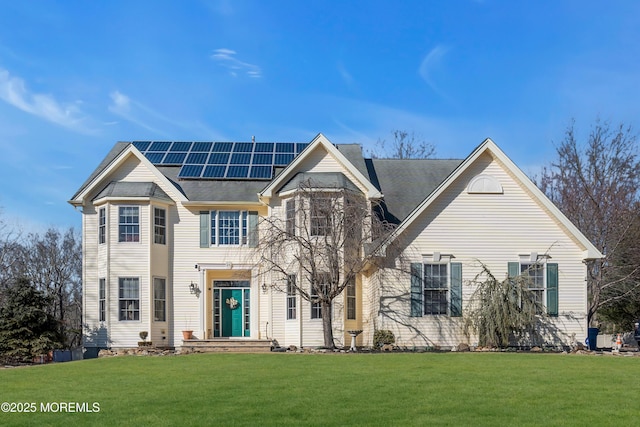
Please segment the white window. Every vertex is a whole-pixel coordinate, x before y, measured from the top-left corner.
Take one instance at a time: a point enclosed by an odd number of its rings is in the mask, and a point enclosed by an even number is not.
[[[106,209],[104,208],[100,208],[99,211],[99,244],[104,244],[106,241]]]
[[[247,244],[247,211],[211,211],[211,239],[210,241],[212,245],[243,245]]]
[[[520,262],[520,273],[522,277],[526,278],[528,287],[535,297],[536,302],[540,307],[544,307],[544,301],[545,283],[544,264],[537,262]]]
[[[139,242],[140,236],[139,211],[139,207],[133,206],[124,206],[119,208],[119,242]]]
[[[346,287],[346,292],[347,320],[356,320],[356,287],[355,278],[352,278],[348,283]]]
[[[310,199],[310,232],[311,236],[325,236],[329,235],[332,224],[332,217],[335,206],[334,205],[335,198],[328,196],[312,195]]]
[[[321,296],[317,292],[318,286],[321,293],[326,296],[329,291],[329,277],[327,273],[319,273],[316,286],[311,285],[311,295],[312,299],[311,306],[311,319],[322,319],[322,306],[320,301],[314,302],[314,298]]]
[[[106,282],[105,278],[100,278],[99,281],[99,321],[102,322],[106,321]]]
[[[123,321],[140,320],[139,282],[139,278],[119,278],[119,320]]]
[[[296,319],[296,275],[291,274],[287,276],[287,320]]]
[[[154,278],[153,299],[154,297],[154,321],[162,322],[166,321],[166,280],[162,278]]]
[[[286,233],[291,236],[295,235],[296,219],[296,203],[295,199],[291,199],[286,201],[285,206],[285,211]]]
[[[424,264],[423,271],[424,275],[423,279],[424,289],[424,315],[437,315],[442,314],[446,315],[448,312],[448,292],[449,288],[448,279],[448,264]]]
[[[154,208],[154,243],[159,244],[166,244],[166,210],[158,208]]]

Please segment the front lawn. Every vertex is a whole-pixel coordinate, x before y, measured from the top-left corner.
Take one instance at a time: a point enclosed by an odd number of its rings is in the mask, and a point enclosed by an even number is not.
[[[0,369],[0,401],[35,405],[36,413],[0,413],[0,425],[69,425],[73,424],[120,425],[507,425],[635,425],[638,420],[640,358],[629,357],[496,353],[413,353],[409,354],[345,354],[325,355],[293,354],[204,354],[156,357],[117,357],[22,368]],[[61,412],[65,402],[76,402],[75,410],[99,406],[99,412],[81,413]]]

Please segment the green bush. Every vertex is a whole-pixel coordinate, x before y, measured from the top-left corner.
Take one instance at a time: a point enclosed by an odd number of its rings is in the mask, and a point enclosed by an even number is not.
[[[376,330],[374,334],[374,348],[378,348],[386,344],[395,344],[395,336],[392,331],[388,330]]]

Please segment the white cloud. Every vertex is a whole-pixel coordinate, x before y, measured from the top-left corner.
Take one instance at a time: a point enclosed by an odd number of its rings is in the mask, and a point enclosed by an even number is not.
[[[64,127],[83,133],[92,133],[91,129],[87,128],[85,123],[86,117],[78,107],[81,102],[61,104],[52,96],[47,94],[33,93],[28,90],[23,79],[12,76],[7,70],[0,68],[0,98],[9,104],[23,111]]]
[[[443,59],[450,49],[443,45],[437,45],[423,58],[418,71],[421,77],[434,92],[446,100],[451,101],[448,97],[439,87],[436,83],[433,75],[435,70],[441,66]]]
[[[259,78],[263,76],[259,66],[242,61],[236,58],[237,51],[225,48],[215,49],[211,57],[221,65],[229,70],[229,74],[234,77],[238,77],[238,74],[243,74],[251,78]]]
[[[110,93],[110,97],[113,102],[108,106],[108,110],[124,119],[156,134],[162,134],[162,132],[146,123],[146,120],[140,117],[140,116],[150,112],[154,115],[158,115],[157,114],[141,104],[133,102],[128,96],[117,90]]]

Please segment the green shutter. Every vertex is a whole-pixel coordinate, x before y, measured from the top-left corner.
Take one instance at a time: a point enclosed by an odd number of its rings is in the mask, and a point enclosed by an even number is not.
[[[458,317],[462,316],[462,263],[450,263],[451,275],[451,283],[450,292],[451,296],[450,303],[450,316],[454,317]]]
[[[210,243],[209,238],[210,224],[209,220],[210,216],[210,212],[206,211],[200,211],[200,247],[203,248],[209,247]]]
[[[257,247],[258,243],[258,211],[248,211],[248,247]]]
[[[411,310],[411,317],[421,317],[423,313],[422,296],[423,292],[422,279],[422,269],[423,267],[421,263],[411,263],[411,290],[410,294]]]
[[[508,265],[508,278],[512,278],[516,277],[520,275],[520,266],[519,262],[509,262]]]
[[[547,312],[549,316],[558,316],[558,263],[547,263]]]

